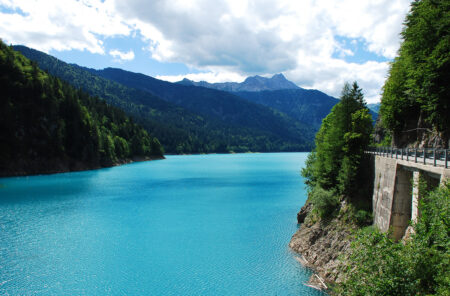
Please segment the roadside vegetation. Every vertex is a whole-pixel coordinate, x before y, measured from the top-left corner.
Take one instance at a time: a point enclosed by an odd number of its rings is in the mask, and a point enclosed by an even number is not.
[[[409,238],[397,243],[389,237],[389,233],[382,233],[374,227],[363,228],[358,233],[352,245],[352,251],[343,267],[345,281],[336,287],[336,294],[347,295],[450,295],[450,183],[431,192],[422,199],[419,208],[421,214],[417,222],[413,227],[414,231]]]

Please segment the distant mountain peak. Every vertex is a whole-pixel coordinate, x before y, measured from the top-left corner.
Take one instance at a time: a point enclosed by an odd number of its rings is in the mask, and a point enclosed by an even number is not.
[[[196,85],[195,84],[195,82],[186,78],[184,78],[184,79],[176,83],[183,85],[188,86]]]
[[[250,92],[278,90],[285,89],[301,89],[292,82],[286,79],[282,73],[273,75],[271,78],[269,78],[257,75],[247,77],[242,83],[235,82],[209,83],[205,81],[195,82],[186,79],[186,78],[179,82],[179,84],[200,86],[210,88],[226,91],[236,92],[243,91],[252,91]]]
[[[273,75],[271,79],[274,80],[283,80],[288,81],[282,73],[278,73],[278,74]]]

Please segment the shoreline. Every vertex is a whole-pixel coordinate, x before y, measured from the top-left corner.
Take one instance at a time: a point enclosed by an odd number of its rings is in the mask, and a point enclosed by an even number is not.
[[[0,172],[0,178],[25,177],[31,176],[46,175],[59,174],[64,173],[77,172],[88,171],[119,166],[136,162],[140,162],[166,159],[164,155],[161,157],[136,157],[132,159],[121,159],[116,162],[109,165],[102,166],[100,165],[89,166],[88,164],[77,162],[73,165],[69,167],[69,165],[60,161],[56,160],[56,164],[52,168],[32,171],[25,169],[18,169],[17,171],[9,170],[5,170],[4,172]],[[47,164],[50,162],[46,162]]]
[[[170,156],[199,155],[224,155],[243,154],[260,154],[279,153],[309,153],[312,151],[310,150],[308,151],[281,151],[261,152],[251,152],[253,151],[245,152],[227,152],[221,153],[217,152],[205,153],[186,153],[184,154],[168,153],[163,154],[166,156]]]

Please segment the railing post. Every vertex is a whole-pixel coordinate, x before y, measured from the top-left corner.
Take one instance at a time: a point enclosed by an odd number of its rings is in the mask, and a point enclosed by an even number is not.
[[[390,151],[390,158],[393,158],[393,149],[391,146]]]
[[[426,148],[423,148],[423,163],[426,164]]]
[[[403,148],[401,148],[401,160],[403,160]]]
[[[395,158],[398,159],[398,148],[395,148]]]
[[[417,148],[415,148],[415,154],[414,152],[415,158],[415,163],[417,163]]]
[[[406,160],[409,161],[409,148],[406,148]]]
[[[436,166],[436,148],[433,148],[433,156],[434,160],[433,161],[433,165]]]

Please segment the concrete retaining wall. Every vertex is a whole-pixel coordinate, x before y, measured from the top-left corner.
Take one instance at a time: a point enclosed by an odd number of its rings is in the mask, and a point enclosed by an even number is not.
[[[415,220],[419,214],[418,210],[419,192],[418,183],[419,178],[424,180],[428,189],[435,187],[446,180],[450,180],[450,169],[446,169],[442,167],[436,167],[393,158],[384,157],[376,155],[374,159],[375,180],[373,194],[373,205],[374,223],[381,231],[386,232],[391,228],[393,238],[397,240],[402,238],[411,220]]]

